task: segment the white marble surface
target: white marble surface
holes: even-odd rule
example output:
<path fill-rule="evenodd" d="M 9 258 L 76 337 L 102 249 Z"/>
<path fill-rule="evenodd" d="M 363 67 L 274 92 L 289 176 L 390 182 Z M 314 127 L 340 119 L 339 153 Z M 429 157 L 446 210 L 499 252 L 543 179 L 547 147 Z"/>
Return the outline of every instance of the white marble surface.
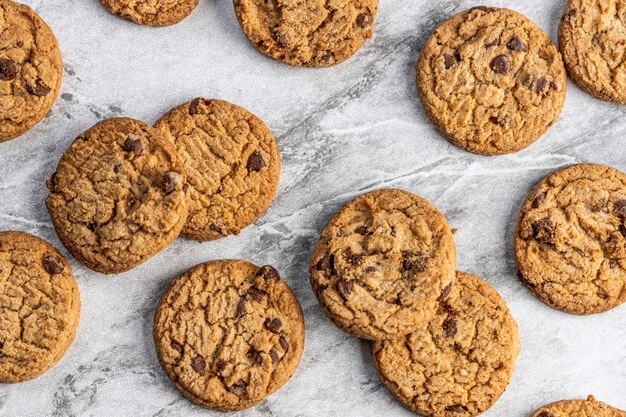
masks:
<path fill-rule="evenodd" d="M 306 317 L 306 346 L 299 370 L 286 386 L 257 407 L 237 414 L 243 416 L 404 416 L 412 415 L 393 400 L 376 376 L 368 343 L 344 334 L 324 318 L 308 284 L 307 263 L 322 226 L 345 201 L 363 192 L 382 187 L 402 187 L 430 199 L 457 229 L 458 268 L 483 277 L 503 295 L 519 325 L 522 349 L 510 387 L 485 417 L 523 417 L 545 402 L 594 394 L 597 398 L 626 410 L 626 306 L 592 318 L 572 316 L 547 308 L 516 279 L 511 233 L 518 209 L 532 184 L 558 167 L 587 160 L 626 170 L 624 146 L 626 108 L 595 100 L 570 83 L 566 105 L 559 121 L 539 142 L 516 154 L 499 157 L 479 157 L 457 149 L 436 133 L 416 98 L 413 69 L 419 50 L 432 30 L 444 18 L 478 3 L 466 0 L 381 0 L 373 38 L 350 61 L 330 69 L 301 69 L 285 66 L 261 55 L 248 43 L 237 23 L 230 0 L 202 0 L 192 16 L 175 27 L 156 29 L 141 27 L 113 17 L 95 0 L 22 0 L 34 8 L 55 31 L 63 52 L 65 71 L 62 94 L 47 118 L 23 137 L 0 145 L 0 229 L 17 229 L 37 234 L 61 248 L 44 205 L 45 181 L 52 173 L 61 154 L 76 136 L 102 118 L 125 115 L 151 123 L 171 107 L 198 95 L 225 99 L 243 106 L 262 117 L 276 134 L 284 163 L 278 196 L 268 212 L 238 236 L 203 244 L 180 239 L 139 268 L 118 276 L 107 277 L 91 272 L 69 257 L 81 291 L 82 313 L 76 339 L 64 358 L 46 375 L 27 383 L 0 386 L 0 416 L 198 416 L 221 415 L 198 407 L 185 400 L 168 381 L 157 362 L 151 335 L 152 317 L 157 299 L 175 275 L 200 262 L 224 257 L 274 264 L 297 294 Z M 494 0 L 489 5 L 510 7 L 527 15 L 554 38 L 564 0 Z"/>

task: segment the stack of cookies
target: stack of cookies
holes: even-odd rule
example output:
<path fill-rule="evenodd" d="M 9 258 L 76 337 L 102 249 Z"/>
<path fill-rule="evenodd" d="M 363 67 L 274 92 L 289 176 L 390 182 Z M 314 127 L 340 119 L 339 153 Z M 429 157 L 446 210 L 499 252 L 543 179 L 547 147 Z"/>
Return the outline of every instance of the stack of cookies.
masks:
<path fill-rule="evenodd" d="M 346 204 L 327 224 L 313 253 L 310 265 L 311 285 L 325 315 L 341 329 L 353 335 L 373 341 L 374 360 L 382 381 L 399 401 L 415 412 L 429 416 L 476 416 L 492 406 L 507 387 L 520 349 L 517 326 L 500 295 L 485 282 L 470 274 L 456 271 L 456 252 L 451 230 L 444 216 L 427 201 L 407 191 L 391 189 L 374 191 L 358 197 Z"/>

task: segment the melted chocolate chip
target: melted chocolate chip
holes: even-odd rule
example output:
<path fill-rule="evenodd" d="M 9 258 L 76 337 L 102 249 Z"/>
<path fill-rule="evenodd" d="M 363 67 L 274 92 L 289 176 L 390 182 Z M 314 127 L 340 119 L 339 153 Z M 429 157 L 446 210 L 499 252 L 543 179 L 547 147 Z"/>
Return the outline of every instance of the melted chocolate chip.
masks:
<path fill-rule="evenodd" d="M 438 299 L 438 301 L 443 301 L 447 299 L 452 289 L 452 283 L 450 283 L 443 289 Z"/>
<path fill-rule="evenodd" d="M 191 359 L 191 367 L 200 375 L 204 375 L 205 369 L 205 362 L 203 358 L 199 356 L 197 356 Z"/>
<path fill-rule="evenodd" d="M 346 247 L 344 251 L 344 258 L 346 262 L 353 266 L 357 266 L 361 264 L 363 258 L 359 255 L 354 253 L 350 247 Z"/>
<path fill-rule="evenodd" d="M 244 297 L 241 297 L 237 305 L 235 315 L 237 318 L 242 317 L 245 312 L 245 309 L 246 301 Z"/>
<path fill-rule="evenodd" d="M 222 228 L 219 226 L 215 224 L 211 224 L 209 227 L 210 229 L 211 230 L 217 233 L 221 234 L 222 232 Z"/>
<path fill-rule="evenodd" d="M 248 171 L 253 171 L 257 172 L 265 166 L 266 166 L 266 164 L 260 151 L 256 150 L 249 156 L 246 167 Z"/>
<path fill-rule="evenodd" d="M 248 384 L 242 379 L 240 379 L 232 385 L 231 386 L 230 388 L 233 389 L 239 389 L 243 388 Z"/>
<path fill-rule="evenodd" d="M 614 212 L 617 217 L 622 220 L 626 220 L 626 200 L 620 200 L 614 203 Z"/>
<path fill-rule="evenodd" d="M 194 99 L 193 99 L 189 106 L 188 110 L 190 115 L 195 115 L 199 113 L 198 108 L 201 98 L 196 98 Z"/>
<path fill-rule="evenodd" d="M 0 58 L 0 80 L 7 81 L 12 80 L 16 77 L 18 70 L 16 63 L 13 60 L 5 58 Z"/>
<path fill-rule="evenodd" d="M 179 343 L 175 341 L 171 341 L 170 345 L 172 349 L 173 349 L 182 355 L 184 350 L 183 346 Z"/>
<path fill-rule="evenodd" d="M 444 54 L 444 64 L 446 69 L 448 69 L 450 68 L 458 62 L 457 58 L 454 56 L 450 54 Z"/>
<path fill-rule="evenodd" d="M 537 417 L 555 417 L 552 414 L 546 411 L 542 411 Z"/>
<path fill-rule="evenodd" d="M 424 272 L 427 268 L 427 262 L 425 258 L 419 254 L 408 252 L 403 252 L 403 268 L 405 271 Z"/>
<path fill-rule="evenodd" d="M 143 147 L 142 143 L 140 139 L 135 139 L 128 137 L 130 138 L 127 138 L 122 146 L 122 149 L 127 152 L 132 152 L 136 157 L 141 156 L 143 151 Z"/>
<path fill-rule="evenodd" d="M 270 281 L 277 282 L 280 280 L 280 276 L 277 270 L 273 267 L 269 265 L 264 265 L 266 266 L 263 266 L 257 271 L 256 276 L 262 277 L 265 281 Z"/>
<path fill-rule="evenodd" d="M 496 57 L 491 61 L 490 67 L 495 73 L 502 74 L 507 74 L 511 68 L 511 64 L 509 58 L 505 55 L 500 55 Z"/>
<path fill-rule="evenodd" d="M 262 364 L 263 362 L 263 358 L 261 352 L 254 349 L 250 349 L 252 350 L 248 351 L 247 356 L 249 358 L 254 362 L 258 364 Z"/>
<path fill-rule="evenodd" d="M 362 235 L 366 235 L 368 231 L 366 226 L 362 225 L 364 226 L 360 226 L 355 229 L 355 233 Z"/>
<path fill-rule="evenodd" d="M 444 321 L 442 326 L 443 328 L 444 334 L 448 337 L 452 337 L 456 335 L 457 331 L 457 326 L 456 321 L 452 318 L 449 317 Z"/>
<path fill-rule="evenodd" d="M 371 26 L 373 22 L 373 17 L 369 12 L 365 12 L 358 15 L 356 21 L 357 25 L 361 28 L 366 28 Z"/>
<path fill-rule="evenodd" d="M 546 196 L 546 192 L 544 192 L 540 194 L 532 201 L 531 208 L 535 209 L 539 207 L 545 200 Z"/>
<path fill-rule="evenodd" d="M 54 256 L 46 256 L 42 261 L 43 267 L 45 271 L 51 275 L 55 275 L 59 274 L 64 271 L 64 266 L 60 260 Z"/>
<path fill-rule="evenodd" d="M 447 412 L 460 413 L 465 413 L 469 410 L 464 406 L 460 405 L 454 405 L 446 407 L 445 411 Z"/>
<path fill-rule="evenodd" d="M 181 179 L 180 173 L 174 172 L 168 172 L 163 175 L 162 180 L 162 188 L 166 195 L 173 193 L 176 189 Z"/>
<path fill-rule="evenodd" d="M 337 286 L 337 290 L 339 294 L 343 299 L 345 302 L 348 298 L 350 293 L 351 293 L 353 286 L 353 281 L 349 280 L 342 279 L 338 281 Z"/>
<path fill-rule="evenodd" d="M 226 361 L 219 359 L 221 360 L 217 360 L 215 366 L 216 371 L 218 374 L 222 372 L 226 367 L 227 364 Z"/>
<path fill-rule="evenodd" d="M 329 277 L 335 273 L 334 268 L 334 256 L 331 254 L 327 254 L 319 260 L 316 266 L 317 270 L 324 273 L 325 276 Z"/>
<path fill-rule="evenodd" d="M 519 36 L 515 35 L 509 40 L 507 44 L 507 48 L 512 51 L 519 51 L 526 52 L 528 51 L 528 47 L 522 40 Z"/>
<path fill-rule="evenodd" d="M 27 91 L 32 95 L 40 97 L 47 95 L 50 91 L 50 88 L 44 84 L 41 80 L 39 80 L 33 85 L 27 82 L 25 86 Z"/>
<path fill-rule="evenodd" d="M 545 77 L 540 77 L 535 80 L 534 85 L 534 91 L 537 93 L 543 93 L 547 88 L 549 83 Z"/>
<path fill-rule="evenodd" d="M 280 360 L 278 351 L 273 347 L 270 350 L 269 354 L 271 359 L 273 363 L 277 363 Z"/>
<path fill-rule="evenodd" d="M 545 243 L 551 243 L 554 241 L 555 233 L 555 226 L 552 220 L 548 218 L 544 218 L 535 222 L 532 224 L 533 234 L 534 238 L 540 242 Z"/>
<path fill-rule="evenodd" d="M 492 115 L 489 119 L 489 122 L 495 125 L 501 126 L 505 123 L 497 117 L 493 116 Z"/>
<path fill-rule="evenodd" d="M 282 326 L 282 323 L 280 319 L 276 318 L 270 319 L 272 318 L 269 318 L 265 320 L 264 325 L 265 328 L 273 333 L 279 333 Z"/>
<path fill-rule="evenodd" d="M 289 344 L 285 338 L 286 337 L 280 336 L 279 340 L 279 344 L 280 344 L 284 352 L 287 352 L 289 348 Z"/>
<path fill-rule="evenodd" d="M 260 290 L 255 287 L 252 287 L 247 290 L 247 295 L 253 300 L 257 302 L 260 302 L 265 294 L 266 293 Z"/>

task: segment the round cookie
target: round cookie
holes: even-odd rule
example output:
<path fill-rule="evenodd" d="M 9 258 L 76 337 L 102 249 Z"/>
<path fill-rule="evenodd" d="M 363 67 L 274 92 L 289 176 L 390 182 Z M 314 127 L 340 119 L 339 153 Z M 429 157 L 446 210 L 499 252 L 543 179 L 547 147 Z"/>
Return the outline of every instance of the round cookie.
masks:
<path fill-rule="evenodd" d="M 257 117 L 243 108 L 224 101 L 197 98 L 168 111 L 154 126 L 174 143 L 189 175 L 190 213 L 182 232 L 187 237 L 201 241 L 211 240 L 238 233 L 253 222 L 269 207 L 276 193 L 280 174 L 280 155 L 274 138 L 267 126 Z"/>
<path fill-rule="evenodd" d="M 439 299 L 446 299 L 455 277 L 456 253 L 451 231 L 443 215 L 425 200 L 411 193 L 395 189 L 385 189 L 364 194 L 346 204 L 330 221 L 323 230 L 310 262 L 310 279 L 311 285 L 323 311 L 328 318 L 344 331 L 369 340 L 396 338 L 414 331 L 431 318 L 436 311 Z"/>
<path fill-rule="evenodd" d="M 623 59 L 626 41 L 626 3 L 622 0 L 570 0 L 565 7 L 559 28 L 559 44 L 567 70 L 574 81 L 586 92 L 601 99 L 626 104 L 626 64 Z"/>
<path fill-rule="evenodd" d="M 153 334 L 159 361 L 170 380 L 189 400 L 204 407 L 225 411 L 241 410 L 255 405 L 284 385 L 297 369 L 304 345 L 304 319 L 298 301 L 274 268 L 270 266 L 258 267 L 248 262 L 236 260 L 220 260 L 198 265 L 176 279 L 162 297 L 155 314 Z"/>
<path fill-rule="evenodd" d="M 417 89 L 424 108 L 439 131 L 457 146 L 476 154 L 491 155 L 511 153 L 526 147 L 542 136 L 557 119 L 563 107 L 566 94 L 566 74 L 560 53 L 544 32 L 523 15 L 508 9 L 477 7 L 461 13 L 445 21 L 438 27 L 424 46 L 417 64 Z"/>
<path fill-rule="evenodd" d="M 157 27 L 173 25 L 181 21 L 192 13 L 198 3 L 198 0 L 101 0 L 101 3 L 112 13 L 120 17 L 138 24 Z"/>
<path fill-rule="evenodd" d="M 585 400 L 566 400 L 553 403 L 542 407 L 534 412 L 530 417 L 618 417 L 626 417 L 626 412 L 612 407 L 604 403 L 598 401 L 591 395 Z"/>
<path fill-rule="evenodd" d="M 382 381 L 397 399 L 409 409 L 424 416 L 435 417 L 470 417 L 479 415 L 495 403 L 508 386 L 520 348 L 517 326 L 504 301 L 494 289 L 479 278 L 463 272 L 457 272 L 456 282 L 448 298 L 441 303 L 435 316 L 417 331 L 402 338 L 375 342 L 373 346 L 374 360 Z"/>
<path fill-rule="evenodd" d="M 55 101 L 61 85 L 63 68 L 59 46 L 52 31 L 40 17 L 29 7 L 12 1 L 0 0 L 0 21 L 2 21 L 2 31 L 0 35 L 0 142 L 12 139 L 29 130 L 45 116 Z"/>
<path fill-rule="evenodd" d="M 113 118 L 98 123 L 78 137 L 62 156 L 56 171 L 47 183 L 50 193 L 45 201 L 59 238 L 73 256 L 89 268 L 102 273 L 119 273 L 131 269 L 145 261 L 171 243 L 179 234 L 187 218 L 189 201 L 185 186 L 186 176 L 183 164 L 174 146 L 155 129 L 139 121 L 127 118 Z"/>
<path fill-rule="evenodd" d="M 28 380 L 38 377 L 60 360 L 72 342 L 78 325 L 80 310 L 80 299 L 78 289 L 67 261 L 56 249 L 44 240 L 26 233 L 25 232 L 0 232 L 0 383 L 14 383 Z"/>
<path fill-rule="evenodd" d="M 261 52 L 279 61 L 293 66 L 316 67 L 326 67 L 338 64 L 352 56 L 372 34 L 374 21 L 378 5 L 378 0 L 295 0 L 234 0 L 235 12 L 243 31 L 253 45 Z"/>
<path fill-rule="evenodd" d="M 616 169 L 594 164 L 577 164 L 558 170 L 541 181 L 529 195 L 521 209 L 515 231 L 515 250 L 520 279 L 548 305 L 572 314 L 590 314 L 603 312 L 615 307 L 626 301 L 626 175 Z"/>

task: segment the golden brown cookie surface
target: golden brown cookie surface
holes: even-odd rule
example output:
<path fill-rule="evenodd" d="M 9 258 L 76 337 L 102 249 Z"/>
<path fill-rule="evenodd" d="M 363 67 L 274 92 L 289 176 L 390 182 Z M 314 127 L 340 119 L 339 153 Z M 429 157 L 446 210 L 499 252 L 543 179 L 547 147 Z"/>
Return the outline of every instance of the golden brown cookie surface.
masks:
<path fill-rule="evenodd" d="M 587 400 L 566 400 L 553 403 L 542 407 L 533 413 L 530 417 L 626 417 L 626 412 L 612 407 L 604 403 L 597 401 L 593 396 L 589 396 Z"/>
<path fill-rule="evenodd" d="M 157 308 L 154 323 L 154 339 L 160 363 L 171 381 L 188 399 L 204 407 L 226 411 L 239 410 L 253 406 L 284 385 L 296 370 L 303 350 L 304 340 L 304 324 L 302 312 L 296 298 L 274 268 L 270 266 L 258 267 L 248 262 L 235 260 L 221 260 L 198 265 L 177 278 L 163 296 Z"/>
<path fill-rule="evenodd" d="M 330 221 L 323 230 L 310 262 L 310 282 L 325 315 L 344 331 L 368 339 L 384 339 L 402 336 L 416 330 L 422 323 L 427 322 L 436 311 L 438 300 L 447 296 L 455 276 L 456 254 L 451 231 L 443 215 L 425 200 L 409 192 L 393 189 L 385 189 L 364 194 L 346 204 Z"/>
<path fill-rule="evenodd" d="M 67 262 L 55 248 L 41 239 L 23 232 L 0 232 L 0 382 L 7 383 L 21 382 L 40 376 L 61 358 L 72 342 L 78 323 L 80 311 L 80 300 L 77 286 Z"/>
<path fill-rule="evenodd" d="M 0 0 L 0 25 L 3 29 L 0 33 L 0 142 L 12 139 L 26 132 L 42 119 L 53 105 L 61 85 L 63 67 L 59 47 L 53 33 L 43 20 L 31 9 L 27 6 L 6 0 Z"/>
<path fill-rule="evenodd" d="M 626 300 L 626 174 L 606 166 L 591 164 L 577 164 L 558 170 L 542 180 L 530 194 L 522 207 L 517 223 L 515 234 L 515 251 L 521 279 L 530 288 L 547 304 L 555 308 L 574 314 L 591 314 L 606 311 L 619 305 Z"/>
<path fill-rule="evenodd" d="M 247 37 L 258 50 L 277 60 L 293 66 L 322 67 L 335 65 L 351 57 L 372 34 L 375 17 L 379 0 L 234 0 L 235 11 L 240 24 Z"/>
<path fill-rule="evenodd" d="M 526 147 L 539 138 L 558 118 L 564 103 L 566 92 L 566 72 L 559 52 L 547 36 L 523 15 L 507 9 L 478 7 L 461 13 L 442 23 L 435 31 L 424 47 L 417 64 L 417 91 L 430 118 L 436 126 L 453 144 L 474 153 L 492 155 L 514 152 Z"/>
<path fill-rule="evenodd" d="M 260 119 L 243 108 L 224 101 L 196 98 L 169 111 L 154 126 L 176 145 L 177 150 L 183 161 L 188 175 L 189 192 L 191 199 L 189 216 L 182 233 L 186 236 L 201 241 L 211 240 L 232 234 L 237 234 L 261 215 L 269 206 L 277 190 L 280 173 L 280 157 L 277 145 L 271 132 Z"/>
<path fill-rule="evenodd" d="M 112 13 L 118 16 L 142 25 L 155 26 L 168 26 L 178 23 L 192 13 L 198 3 L 198 0 L 101 0 L 102 4 Z"/>
<path fill-rule="evenodd" d="M 626 0 L 570 0 L 565 7 L 559 29 L 559 44 L 567 70 L 576 83 L 587 92 L 601 99 L 622 103 L 626 103 L 626 63 L 624 59 L 626 51 Z"/>
<path fill-rule="evenodd" d="M 45 202 L 60 240 L 79 261 L 91 269 L 104 273 L 117 273 L 126 271 L 142 263 L 171 243 L 179 234 L 187 218 L 189 201 L 185 188 L 186 176 L 183 164 L 174 146 L 152 127 L 136 120 L 125 118 L 114 118 L 100 122 L 79 136 L 62 156 L 55 173 L 47 184 L 50 192 Z"/>
<path fill-rule="evenodd" d="M 448 298 L 441 303 L 437 312 L 430 322 L 417 331 L 402 338 L 375 342 L 373 348 L 375 363 L 382 380 L 395 397 L 410 409 L 425 416 L 440 417 L 466 417 L 477 416 L 492 406 L 504 392 L 510 380 L 520 348 L 517 326 L 510 314 L 504 301 L 494 289 L 479 278 L 463 272 L 458 272 L 456 281 Z"/>

